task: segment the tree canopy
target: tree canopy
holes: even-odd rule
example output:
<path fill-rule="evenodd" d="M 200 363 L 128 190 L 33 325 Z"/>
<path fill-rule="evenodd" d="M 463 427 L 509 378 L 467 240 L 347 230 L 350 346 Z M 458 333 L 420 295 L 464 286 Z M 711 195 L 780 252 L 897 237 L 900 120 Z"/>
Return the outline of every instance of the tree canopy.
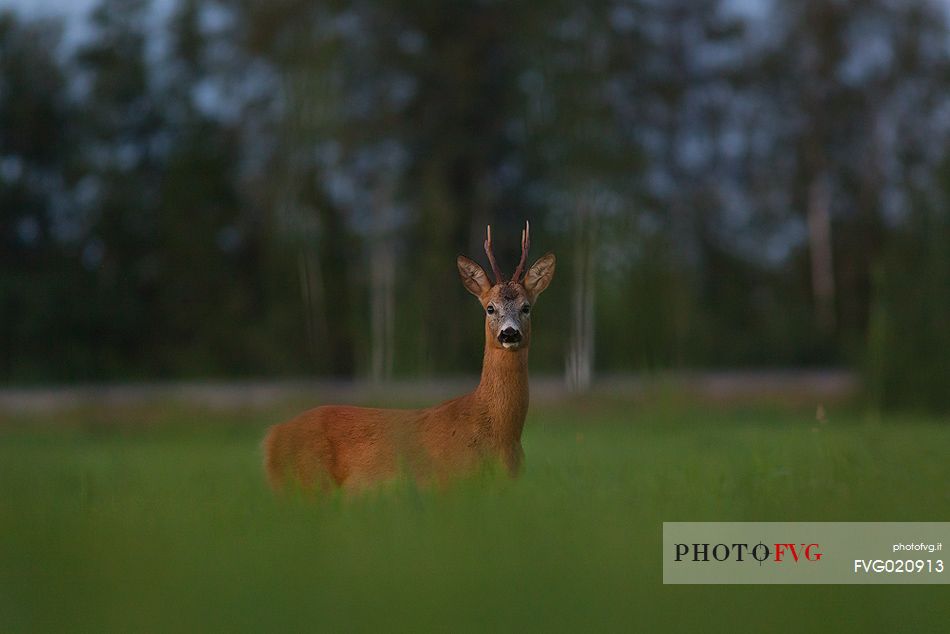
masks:
<path fill-rule="evenodd" d="M 946 7 L 936 2 L 781 0 L 759 6 L 731 1 L 465 2 L 178 0 L 166 14 L 147 0 L 99 0 L 76 42 L 67 42 L 57 20 L 0 12 L 0 381 L 19 382 L 218 376 L 425 376 L 476 370 L 482 330 L 478 310 L 459 286 L 453 261 L 457 252 L 481 259 L 485 225 L 492 223 L 498 257 L 509 268 L 518 255 L 520 226 L 529 218 L 536 249 L 558 253 L 560 273 L 538 309 L 533 363 L 539 372 L 565 373 L 581 389 L 598 373 L 703 367 L 849 365 L 863 369 L 879 403 L 948 408 L 950 210 L 950 53 Z"/>

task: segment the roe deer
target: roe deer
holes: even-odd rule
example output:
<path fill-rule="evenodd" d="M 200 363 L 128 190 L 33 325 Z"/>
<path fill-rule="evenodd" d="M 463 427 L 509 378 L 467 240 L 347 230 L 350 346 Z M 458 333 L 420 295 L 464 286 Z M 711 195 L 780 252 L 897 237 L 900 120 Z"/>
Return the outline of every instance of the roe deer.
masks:
<path fill-rule="evenodd" d="M 357 489 L 396 476 L 402 468 L 415 480 L 443 482 L 453 475 L 471 471 L 486 462 L 500 462 L 512 477 L 519 473 L 523 459 L 521 436 L 528 405 L 528 350 L 531 336 L 530 315 L 534 302 L 551 281 L 555 268 L 555 256 L 549 253 L 524 270 L 530 241 L 528 222 L 522 232 L 521 259 L 510 281 L 505 281 L 496 263 L 492 249 L 490 225 L 484 245 L 496 281 L 492 284 L 483 268 L 467 257 L 457 256 L 457 266 L 464 288 L 477 297 L 485 312 L 485 343 L 481 380 L 473 392 L 427 409 L 401 410 L 332 405 L 314 408 L 285 423 L 271 427 L 264 440 L 265 465 L 270 485 L 278 491 L 290 480 L 304 488 L 340 486 Z"/>

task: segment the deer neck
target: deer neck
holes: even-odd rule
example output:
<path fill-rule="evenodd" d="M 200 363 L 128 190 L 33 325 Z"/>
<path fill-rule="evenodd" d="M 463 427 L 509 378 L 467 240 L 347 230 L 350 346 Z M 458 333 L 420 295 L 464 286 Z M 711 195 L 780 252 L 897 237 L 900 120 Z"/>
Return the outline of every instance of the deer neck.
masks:
<path fill-rule="evenodd" d="M 473 395 L 479 403 L 479 409 L 487 413 L 493 437 L 502 442 L 516 442 L 520 439 L 529 401 L 528 382 L 528 352 L 526 348 L 515 351 L 500 349 L 486 341 L 480 382 Z"/>

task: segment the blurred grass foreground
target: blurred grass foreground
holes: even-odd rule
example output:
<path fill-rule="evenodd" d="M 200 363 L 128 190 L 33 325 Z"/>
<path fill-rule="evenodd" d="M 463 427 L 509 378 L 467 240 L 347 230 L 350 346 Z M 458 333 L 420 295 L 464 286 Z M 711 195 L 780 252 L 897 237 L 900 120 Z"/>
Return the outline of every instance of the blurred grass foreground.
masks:
<path fill-rule="evenodd" d="M 401 481 L 363 495 L 310 499 L 273 497 L 262 478 L 259 442 L 265 427 L 301 409 L 295 400 L 231 409 L 183 402 L 68 405 L 66 409 L 8 412 L 0 426 L 0 630 L 5 631 L 356 631 L 593 630 L 655 631 L 662 626 L 694 631 L 770 630 L 901 631 L 940 629 L 950 616 L 945 586 L 850 586 L 662 586 L 660 555 L 662 521 L 945 521 L 950 500 L 950 429 L 945 420 L 920 416 L 869 416 L 845 402 L 831 400 L 816 417 L 815 401 L 803 393 L 787 399 L 713 399 L 653 387 L 634 397 L 617 392 L 586 397 L 540 398 L 529 414 L 524 441 L 528 469 L 516 483 L 486 474 L 443 491 L 421 490 Z"/>

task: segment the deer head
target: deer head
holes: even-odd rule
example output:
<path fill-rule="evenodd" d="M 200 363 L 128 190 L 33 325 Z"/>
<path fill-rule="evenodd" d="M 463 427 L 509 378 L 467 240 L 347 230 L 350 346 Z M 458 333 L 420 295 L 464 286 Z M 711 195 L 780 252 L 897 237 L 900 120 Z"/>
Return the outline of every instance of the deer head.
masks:
<path fill-rule="evenodd" d="M 555 256 L 551 253 L 541 256 L 526 272 L 524 268 L 530 243 L 530 225 L 526 222 L 521 241 L 521 259 L 511 279 L 506 282 L 498 267 L 492 250 L 491 229 L 489 224 L 484 245 L 495 279 L 493 284 L 481 265 L 460 254 L 457 259 L 458 270 L 464 287 L 477 298 L 485 311 L 487 345 L 508 350 L 526 349 L 530 342 L 530 318 L 533 306 L 538 297 L 549 285 L 555 271 Z"/>

